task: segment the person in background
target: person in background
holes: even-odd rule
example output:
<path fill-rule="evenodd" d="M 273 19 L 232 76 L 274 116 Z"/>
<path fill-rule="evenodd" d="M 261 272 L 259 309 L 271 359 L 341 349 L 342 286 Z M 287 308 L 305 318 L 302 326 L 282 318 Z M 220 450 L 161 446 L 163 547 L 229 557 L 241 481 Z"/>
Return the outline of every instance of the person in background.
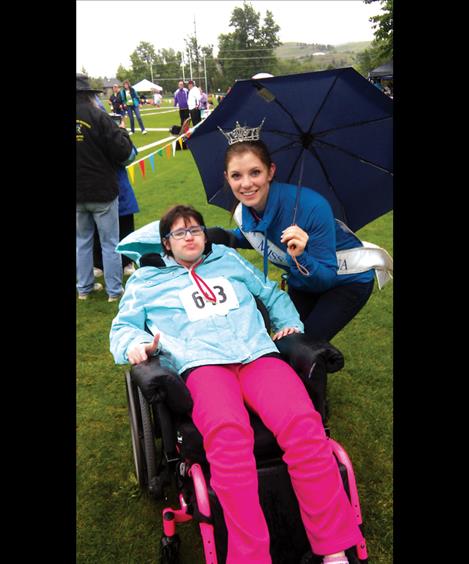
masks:
<path fill-rule="evenodd" d="M 138 203 L 133 189 L 129 181 L 125 166 L 118 169 L 119 193 L 119 241 L 134 231 L 135 227 L 134 220 L 134 214 L 139 212 Z M 99 233 L 95 230 L 93 253 L 94 273 L 95 277 L 100 277 L 103 273 L 103 267 L 101 247 L 99 237 Z M 122 263 L 124 275 L 130 275 L 135 271 L 135 267 L 132 261 L 122 253 Z"/>
<path fill-rule="evenodd" d="M 121 123 L 124 124 L 125 116 L 125 112 L 122 100 L 120 96 L 120 87 L 118 84 L 114 84 L 112 88 L 113 92 L 109 99 L 113 113 L 121 116 Z"/>
<path fill-rule="evenodd" d="M 123 82 L 123 87 L 120 92 L 120 96 L 122 100 L 124 109 L 126 110 L 129 117 L 130 123 L 131 135 L 135 134 L 134 112 L 137 119 L 139 125 L 141 129 L 142 134 L 148 134 L 144 126 L 142 119 L 140 115 L 139 106 L 139 97 L 137 93 L 130 83 L 128 79 Z"/>
<path fill-rule="evenodd" d="M 162 96 L 156 89 L 153 89 L 153 101 L 155 107 L 160 108 Z"/>
<path fill-rule="evenodd" d="M 115 250 L 119 240 L 118 204 L 119 189 L 117 171 L 122 164 L 128 162 L 134 154 L 132 143 L 125 128 L 118 126 L 107 113 L 100 108 L 96 100 L 96 93 L 102 91 L 91 88 L 87 77 L 82 74 L 76 74 L 76 225 L 77 283 L 78 299 L 86 300 L 93 291 L 102 289 L 101 285 L 95 282 L 93 270 L 93 238 L 96 224 L 100 237 L 103 258 L 104 278 L 109 301 L 117 301 L 123 293 L 121 257 Z"/>
<path fill-rule="evenodd" d="M 174 94 L 174 106 L 179 108 L 180 121 L 181 127 L 186 119 L 189 117 L 188 100 L 188 89 L 184 87 L 184 83 L 181 79 L 178 83 L 178 88 Z"/>
<path fill-rule="evenodd" d="M 199 89 L 200 90 L 200 94 L 199 107 L 201 119 L 205 119 L 209 114 L 209 104 L 207 95 L 203 90 L 201 86 Z"/>
<path fill-rule="evenodd" d="M 254 435 L 246 406 L 250 407 L 273 433 L 282 449 L 308 539 L 315 554 L 322 554 L 324 564 L 349 564 L 344 550 L 363 541 L 352 506 L 345 491 L 338 467 L 320 417 L 298 375 L 279 355 L 275 342 L 290 334 L 303 332 L 303 326 L 289 296 L 232 248 L 214 244 L 208 249 L 203 216 L 192 207 L 179 205 L 170 209 L 159 221 L 159 234 L 165 253 L 160 267 L 143 266 L 129 278 L 110 332 L 110 349 L 117 364 L 138 364 L 159 353 L 166 353 L 187 386 L 193 400 L 192 420 L 202 436 L 210 471 L 210 483 L 221 504 L 228 533 L 227 564 L 271 564 L 269 531 L 259 498 L 257 469 L 254 454 Z M 269 312 L 274 334 L 271 338 L 259 313 L 254 296 L 261 300 Z M 136 231 L 134 242 L 139 242 Z"/>
<path fill-rule="evenodd" d="M 188 87 L 189 91 L 188 98 L 188 106 L 191 119 L 193 126 L 197 125 L 201 120 L 201 113 L 199 107 L 200 96 L 200 92 L 199 88 L 195 84 L 192 79 L 188 81 Z"/>
<path fill-rule="evenodd" d="M 381 80 L 378 78 L 376 78 L 372 80 L 373 85 L 377 88 L 379 89 L 377 90 L 383 91 L 383 86 Z"/>

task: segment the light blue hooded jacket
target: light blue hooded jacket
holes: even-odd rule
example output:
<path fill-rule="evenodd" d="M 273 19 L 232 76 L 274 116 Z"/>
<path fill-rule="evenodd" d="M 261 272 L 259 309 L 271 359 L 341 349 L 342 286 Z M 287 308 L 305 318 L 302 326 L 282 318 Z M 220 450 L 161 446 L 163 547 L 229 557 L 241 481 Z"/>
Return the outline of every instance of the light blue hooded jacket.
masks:
<path fill-rule="evenodd" d="M 295 327 L 303 333 L 304 327 L 295 308 L 288 295 L 277 287 L 276 283 L 265 279 L 264 275 L 236 251 L 223 245 L 212 244 L 212 250 L 196 268 L 197 274 L 205 281 L 221 277 L 228 279 L 240 305 L 223 315 L 212 315 L 191 322 L 179 293 L 188 288 L 198 290 L 186 268 L 180 265 L 171 257 L 164 257 L 165 267 L 144 266 L 138 269 L 127 281 L 125 292 L 119 304 L 119 311 L 112 323 L 110 334 L 111 351 L 117 364 L 128 363 L 127 350 L 136 343 L 152 343 L 154 333 L 160 332 L 159 350 L 179 374 L 190 368 L 211 364 L 248 363 L 268 353 L 279 352 L 266 330 L 262 316 L 257 307 L 253 296 L 259 297 L 269 312 L 272 328 L 276 332 L 287 327 Z M 137 261 L 144 252 L 161 252 L 157 221 L 129 235 L 119 243 L 117 250 Z M 202 302 L 200 294 L 195 294 L 200 306 Z M 204 308 L 214 307 L 209 303 L 205 303 Z"/>

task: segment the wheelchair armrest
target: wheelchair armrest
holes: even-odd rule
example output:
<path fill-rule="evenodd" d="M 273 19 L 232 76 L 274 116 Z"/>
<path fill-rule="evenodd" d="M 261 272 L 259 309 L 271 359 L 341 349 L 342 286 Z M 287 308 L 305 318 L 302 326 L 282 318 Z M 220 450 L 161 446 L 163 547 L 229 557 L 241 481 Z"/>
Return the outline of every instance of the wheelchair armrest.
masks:
<path fill-rule="evenodd" d="M 302 381 L 316 409 L 319 413 L 325 426 L 327 421 L 326 396 L 327 374 L 340 370 L 344 364 L 344 359 L 342 353 L 328 342 L 324 341 L 315 341 L 303 334 L 295 333 L 274 341 L 283 359 L 290 364 Z"/>
<path fill-rule="evenodd" d="M 221 244 L 226 245 L 224 246 L 235 248 L 236 244 L 236 239 L 233 233 L 220 227 L 211 227 L 206 229 L 207 238 L 210 243 Z"/>
<path fill-rule="evenodd" d="M 148 360 L 133 366 L 130 371 L 130 375 L 132 379 L 138 386 L 141 390 L 143 395 L 149 404 L 158 401 L 165 401 L 171 410 L 177 413 L 181 414 L 192 411 L 193 402 L 188 388 L 180 376 L 175 372 L 165 367 L 161 366 L 160 360 L 157 355 L 156 357 L 152 357 Z"/>
<path fill-rule="evenodd" d="M 284 337 L 274 342 L 281 353 L 283 359 L 287 361 L 303 380 L 305 378 L 310 378 L 312 370 L 315 365 L 321 365 L 324 369 L 326 373 L 332 373 L 341 369 L 344 365 L 344 358 L 341 352 L 327 341 L 315 341 L 303 334 L 295 333 Z"/>

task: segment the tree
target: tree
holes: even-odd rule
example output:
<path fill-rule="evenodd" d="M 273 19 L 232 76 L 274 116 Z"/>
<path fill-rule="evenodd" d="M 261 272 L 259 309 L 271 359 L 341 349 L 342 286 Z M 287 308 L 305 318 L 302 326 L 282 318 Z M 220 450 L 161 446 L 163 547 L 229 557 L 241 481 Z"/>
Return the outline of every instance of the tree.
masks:
<path fill-rule="evenodd" d="M 393 0 L 362 0 L 367 4 L 378 1 L 380 2 L 383 14 L 371 17 L 370 20 L 373 24 L 374 34 L 374 39 L 369 49 L 357 54 L 357 70 L 367 77 L 370 70 L 392 59 L 393 55 Z"/>
<path fill-rule="evenodd" d="M 377 29 L 374 33 L 376 44 L 382 54 L 383 58 L 390 59 L 393 55 L 393 0 L 364 0 L 365 3 L 369 4 L 375 1 L 379 1 L 383 10 L 383 14 L 371 17 L 370 20 L 373 24 L 373 29 Z"/>
<path fill-rule="evenodd" d="M 200 44 L 199 46 L 196 35 L 192 35 L 184 40 L 186 45 L 185 60 L 189 66 L 189 69 L 192 69 L 192 76 L 188 78 L 194 78 L 197 84 L 197 80 L 200 82 L 201 74 L 201 63 L 202 57 Z"/>
<path fill-rule="evenodd" d="M 151 79 L 153 75 L 153 65 L 156 60 L 156 55 L 154 46 L 151 43 L 142 41 L 137 46 L 134 52 L 129 56 L 132 64 L 131 82 L 133 83 L 145 78 Z"/>
<path fill-rule="evenodd" d="M 219 35 L 219 49 L 218 60 L 224 76 L 224 88 L 232 84 L 237 79 L 247 78 L 261 71 L 270 72 L 275 68 L 277 62 L 273 51 L 280 43 L 277 34 L 281 28 L 275 23 L 272 12 L 267 11 L 262 28 L 260 25 L 260 13 L 256 12 L 249 2 L 244 1 L 242 7 L 236 7 L 232 13 L 229 26 L 234 28 L 233 33 Z"/>
<path fill-rule="evenodd" d="M 131 70 L 127 69 L 121 64 L 120 64 L 116 72 L 116 77 L 121 83 L 125 80 L 128 79 L 131 75 Z"/>
<path fill-rule="evenodd" d="M 264 19 L 264 24 L 260 31 L 260 40 L 263 47 L 272 49 L 281 45 L 277 35 L 280 30 L 280 26 L 275 23 L 272 12 L 267 10 L 266 15 Z"/>

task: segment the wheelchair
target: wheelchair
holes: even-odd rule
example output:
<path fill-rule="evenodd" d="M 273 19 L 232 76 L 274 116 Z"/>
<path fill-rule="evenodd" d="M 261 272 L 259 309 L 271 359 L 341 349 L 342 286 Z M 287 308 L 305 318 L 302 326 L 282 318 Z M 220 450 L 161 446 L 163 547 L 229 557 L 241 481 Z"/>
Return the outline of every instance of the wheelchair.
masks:
<path fill-rule="evenodd" d="M 173 370 L 165 355 L 161 354 L 127 370 L 125 374 L 126 392 L 135 472 L 140 488 L 154 500 L 164 500 L 168 488 L 174 488 L 179 502 L 179 507 L 165 507 L 162 511 L 162 530 L 159 553 L 154 559 L 162 564 L 178 564 L 181 540 L 177 530 L 177 524 L 193 520 L 198 524 L 206 564 L 221 564 L 226 561 L 227 547 L 227 532 L 223 517 L 223 511 L 215 493 L 210 486 L 210 469 L 205 456 L 202 437 L 190 418 L 192 399 L 183 379 Z M 255 440 L 254 447 L 258 476 L 260 502 L 268 525 L 271 542 L 270 550 L 273 564 L 320 564 L 323 558 L 312 553 L 301 518 L 298 503 L 291 484 L 286 464 L 282 460 L 283 453 L 271 431 L 267 429 L 255 413 L 249 412 Z M 327 375 L 342 369 L 344 362 L 342 353 L 328 342 L 312 342 L 303 334 L 293 334 L 276 341 L 281 357 L 292 366 L 303 382 L 322 420 L 348 496 L 354 510 L 357 521 L 363 535 L 363 526 L 358 494 L 352 464 L 344 448 L 330 437 L 330 431 L 327 425 L 326 395 Z M 350 563 L 356 564 L 368 562 L 366 543 L 364 542 L 345 551 Z M 207 229 L 210 242 L 230 243 L 223 234 L 221 241 L 219 228 Z M 161 265 L 159 255 L 151 253 L 142 257 L 140 265 Z M 269 333 L 270 323 L 265 305 L 256 299 Z"/>

